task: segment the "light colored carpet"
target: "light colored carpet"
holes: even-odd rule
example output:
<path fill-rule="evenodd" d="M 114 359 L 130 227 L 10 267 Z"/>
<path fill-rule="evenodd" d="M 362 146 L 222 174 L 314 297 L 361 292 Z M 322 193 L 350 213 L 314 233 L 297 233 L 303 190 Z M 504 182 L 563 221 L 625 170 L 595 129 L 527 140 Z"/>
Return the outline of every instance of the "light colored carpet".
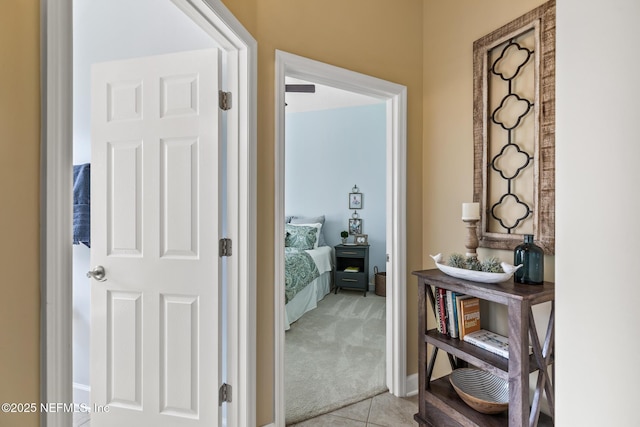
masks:
<path fill-rule="evenodd" d="M 291 326 L 285 337 L 285 391 L 287 424 L 298 422 L 374 396 L 386 390 L 385 371 L 385 298 L 377 296 L 371 291 L 365 298 L 361 292 L 342 290 L 336 295 L 331 293 L 318 303 L 318 308 L 307 313 Z"/>

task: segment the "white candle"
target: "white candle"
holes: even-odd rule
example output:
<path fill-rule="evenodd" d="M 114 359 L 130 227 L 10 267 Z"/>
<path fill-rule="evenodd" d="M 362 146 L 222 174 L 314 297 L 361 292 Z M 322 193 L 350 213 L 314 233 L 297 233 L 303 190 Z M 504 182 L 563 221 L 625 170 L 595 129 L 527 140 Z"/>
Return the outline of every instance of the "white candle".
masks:
<path fill-rule="evenodd" d="M 462 220 L 480 220 L 479 207 L 479 203 L 462 203 Z"/>

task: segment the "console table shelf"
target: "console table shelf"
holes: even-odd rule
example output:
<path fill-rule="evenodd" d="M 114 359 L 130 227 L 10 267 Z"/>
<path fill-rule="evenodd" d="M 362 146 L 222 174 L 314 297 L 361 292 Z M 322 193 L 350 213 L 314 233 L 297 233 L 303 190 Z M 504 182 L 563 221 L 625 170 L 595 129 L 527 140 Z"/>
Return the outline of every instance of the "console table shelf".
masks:
<path fill-rule="evenodd" d="M 416 422 L 422 426 L 424 425 L 436 427 L 462 426 L 501 427 L 505 427 L 509 426 L 509 416 L 508 412 L 494 415 L 487 415 L 477 412 L 462 401 L 458 396 L 449 381 L 449 376 L 432 381 L 430 385 L 429 393 L 424 396 L 429 406 L 429 418 L 433 423 L 421 418 L 419 413 L 414 416 Z M 537 426 L 540 427 L 550 427 L 554 426 L 552 419 L 547 414 L 541 414 Z"/>
<path fill-rule="evenodd" d="M 501 426 L 505 427 L 538 426 L 553 426 L 554 396 L 552 383 L 554 328 L 554 283 L 545 282 L 541 285 L 523 285 L 510 281 L 494 284 L 487 284 L 460 279 L 448 276 L 437 269 L 412 272 L 418 277 L 419 293 L 418 303 L 419 323 L 419 412 L 414 417 L 421 427 L 460 426 Z M 471 344 L 447 336 L 427 327 L 427 303 L 434 309 L 435 301 L 433 289 L 437 287 L 461 293 L 506 305 L 508 309 L 508 322 L 510 355 L 508 359 L 491 353 Z M 507 380 L 509 384 L 509 411 L 496 415 L 481 414 L 468 406 L 459 398 L 450 384 L 448 376 L 431 382 L 431 378 L 438 350 L 446 351 L 452 369 L 472 365 Z M 544 342 L 539 341 L 531 306 L 551 301 L 551 312 Z M 529 374 L 537 371 L 538 375 L 532 407 L 529 406 Z M 546 396 L 552 417 L 540 412 L 542 395 Z M 431 356 L 427 361 L 427 348 L 430 344 L 433 348 Z M 529 355 L 529 346 L 533 347 L 533 354 Z"/>

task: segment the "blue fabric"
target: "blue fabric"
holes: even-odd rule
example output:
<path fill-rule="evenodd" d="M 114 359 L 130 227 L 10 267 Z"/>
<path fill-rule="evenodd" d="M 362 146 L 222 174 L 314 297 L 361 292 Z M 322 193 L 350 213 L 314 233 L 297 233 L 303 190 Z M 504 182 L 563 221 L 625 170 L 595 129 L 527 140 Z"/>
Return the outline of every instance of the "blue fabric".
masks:
<path fill-rule="evenodd" d="M 83 164 L 81 165 L 74 165 L 73 170 L 73 244 L 83 244 L 90 248 L 90 164 Z"/>

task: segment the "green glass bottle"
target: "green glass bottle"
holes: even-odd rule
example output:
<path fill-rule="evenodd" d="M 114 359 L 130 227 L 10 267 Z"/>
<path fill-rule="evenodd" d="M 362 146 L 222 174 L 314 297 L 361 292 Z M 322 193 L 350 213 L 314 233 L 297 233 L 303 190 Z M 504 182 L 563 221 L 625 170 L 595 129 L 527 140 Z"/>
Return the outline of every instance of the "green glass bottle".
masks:
<path fill-rule="evenodd" d="M 528 234 L 524 236 L 524 242 L 515 248 L 514 253 L 514 265 L 524 264 L 514 274 L 514 282 L 526 284 L 542 284 L 544 279 L 544 252 L 539 246 L 535 245 L 533 235 Z"/>

